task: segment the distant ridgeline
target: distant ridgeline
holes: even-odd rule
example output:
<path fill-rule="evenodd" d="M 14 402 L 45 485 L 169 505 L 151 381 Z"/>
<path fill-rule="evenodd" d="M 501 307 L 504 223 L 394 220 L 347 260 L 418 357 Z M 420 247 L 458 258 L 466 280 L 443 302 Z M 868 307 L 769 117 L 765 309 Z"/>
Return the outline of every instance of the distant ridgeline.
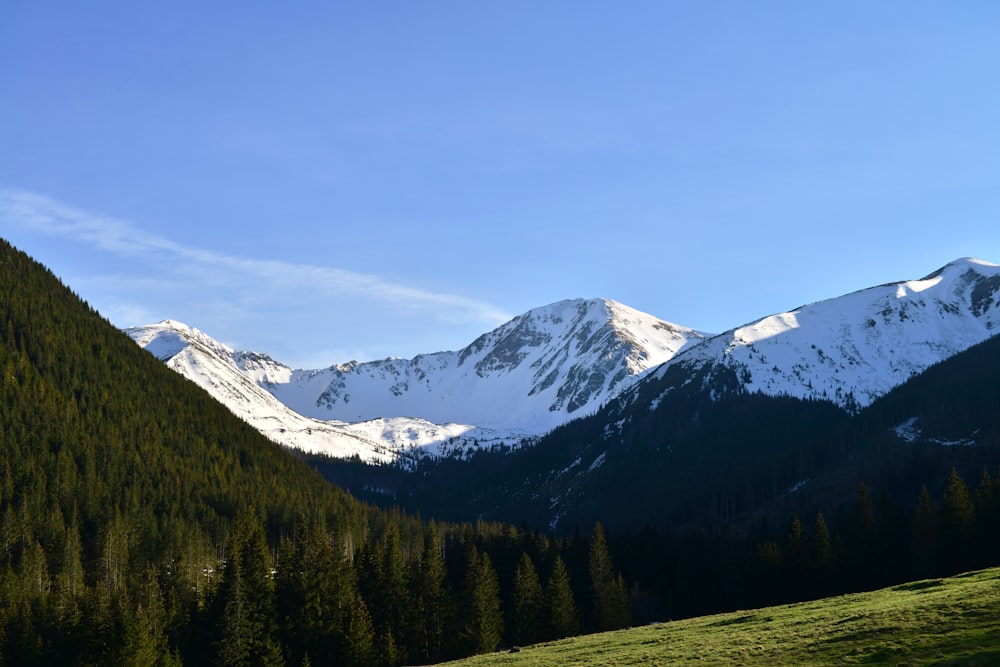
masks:
<path fill-rule="evenodd" d="M 309 462 L 326 476 L 371 502 L 390 503 L 450 520 L 469 520 L 480 517 L 547 528 L 556 521 L 563 532 L 600 521 L 613 533 L 650 529 L 679 533 L 690 530 L 749 535 L 763 522 L 786 523 L 793 517 L 855 505 L 859 483 L 865 482 L 875 495 L 887 490 L 899 505 L 915 507 L 922 483 L 937 497 L 952 467 L 972 483 L 986 470 L 994 472 L 1000 461 L 1000 338 L 995 337 L 931 367 L 852 416 L 831 402 L 747 393 L 731 371 L 707 365 L 694 373 L 675 367 L 661 377 L 640 382 L 633 394 L 612 402 L 596 414 L 557 428 L 535 446 L 508 453 L 481 452 L 468 460 L 423 460 L 412 474 L 381 467 L 314 458 Z"/>
<path fill-rule="evenodd" d="M 445 503 L 462 503 L 477 515 L 464 524 L 423 521 L 398 509 L 375 509 L 342 491 L 116 330 L 35 261 L 0 241 L 0 664 L 217 665 L 282 664 L 394 665 L 417 664 L 636 623 L 834 593 L 999 562 L 1000 484 L 984 470 L 996 471 L 999 354 L 996 339 L 938 366 L 853 417 L 826 404 L 724 392 L 726 376 L 714 376 L 716 403 L 680 391 L 626 426 L 619 449 L 608 449 L 597 466 L 598 444 L 617 405 L 558 430 L 536 447 L 505 458 L 473 457 L 464 484 L 446 493 L 431 467 L 410 479 L 426 478 L 425 486 L 397 487 L 397 502 L 423 506 L 422 515 L 447 518 Z M 566 518 L 583 529 L 556 537 L 537 518 L 557 494 L 580 509 Z M 479 515 L 507 518 L 523 526 L 479 520 Z M 564 470 L 569 476 L 542 479 L 540 470 Z M 677 459 L 661 445 L 668 433 Z"/>

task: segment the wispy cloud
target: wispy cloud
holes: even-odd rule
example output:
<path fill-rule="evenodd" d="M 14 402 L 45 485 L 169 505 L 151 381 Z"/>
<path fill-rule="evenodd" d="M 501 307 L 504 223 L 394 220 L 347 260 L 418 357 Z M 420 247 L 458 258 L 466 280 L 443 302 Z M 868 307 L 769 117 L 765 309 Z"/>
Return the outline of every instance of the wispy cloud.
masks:
<path fill-rule="evenodd" d="M 429 291 L 388 281 L 376 275 L 359 273 L 338 268 L 236 256 L 178 243 L 162 236 L 145 232 L 130 222 L 90 213 L 33 192 L 0 189 L 0 220 L 6 225 L 15 225 L 45 234 L 74 239 L 90 246 L 122 256 L 156 263 L 162 269 L 193 276 L 205 283 L 245 290 L 247 299 L 253 300 L 249 287 L 276 292 L 307 290 L 314 296 L 321 294 L 331 298 L 348 296 L 378 299 L 411 312 L 421 312 L 446 322 L 480 322 L 496 324 L 510 319 L 510 315 L 492 304 L 453 294 Z"/>

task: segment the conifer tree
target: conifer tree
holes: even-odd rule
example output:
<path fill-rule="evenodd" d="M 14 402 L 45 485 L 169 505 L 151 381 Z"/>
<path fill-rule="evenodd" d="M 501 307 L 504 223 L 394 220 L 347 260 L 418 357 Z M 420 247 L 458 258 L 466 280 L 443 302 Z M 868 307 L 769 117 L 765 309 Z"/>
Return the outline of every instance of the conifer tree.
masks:
<path fill-rule="evenodd" d="M 342 549 L 335 548 L 331 537 L 320 525 L 307 528 L 302 527 L 296 532 L 301 535 L 295 547 L 284 547 L 278 569 L 277 599 L 286 654 L 291 664 L 298 664 L 307 654 L 315 664 L 332 664 L 342 661 L 345 651 L 343 635 L 347 624 L 348 613 L 355 601 L 357 588 L 353 570 L 347 562 Z"/>
<path fill-rule="evenodd" d="M 56 577 L 57 607 L 57 615 L 61 622 L 74 625 L 79 616 L 79 600 L 84 591 L 84 580 L 82 560 L 82 549 L 78 527 L 78 522 L 75 512 L 69 523 L 64 528 L 63 556 L 60 571 Z"/>
<path fill-rule="evenodd" d="M 230 547 L 225 569 L 216 600 L 215 625 L 215 664 L 231 667 L 242 667 L 248 665 L 277 665 L 282 663 L 278 645 L 275 640 L 276 618 L 273 583 L 271 579 L 271 565 L 261 525 L 250 510 L 240 521 Z"/>
<path fill-rule="evenodd" d="M 411 563 L 409 580 L 410 604 L 410 619 L 407 624 L 411 635 L 408 642 L 414 659 L 429 663 L 439 662 L 445 658 L 446 636 L 449 628 L 453 627 L 454 605 L 453 595 L 448 583 L 446 566 L 442 554 L 442 545 L 432 524 L 426 531 L 423 551 L 420 559 Z"/>
<path fill-rule="evenodd" d="M 555 639 L 577 635 L 580 631 L 579 613 L 573 595 L 568 574 L 564 563 L 560 555 L 556 554 L 552 570 L 546 586 L 546 612 L 548 623 L 548 639 Z"/>
<path fill-rule="evenodd" d="M 834 567 L 834 549 L 826 522 L 823 513 L 818 511 L 810 538 L 810 560 L 813 578 L 811 588 L 814 594 L 824 595 L 829 593 L 833 588 L 832 578 Z"/>
<path fill-rule="evenodd" d="M 523 553 L 515 571 L 510 623 L 512 627 L 512 638 L 514 643 L 522 645 L 533 644 L 543 640 L 544 636 L 542 620 L 544 611 L 544 595 L 534 563 L 527 553 Z"/>
<path fill-rule="evenodd" d="M 949 572 L 959 571 L 970 566 L 973 549 L 972 537 L 975 515 L 975 508 L 967 486 L 953 466 L 947 479 L 941 501 L 940 526 L 942 542 L 942 561 Z"/>
<path fill-rule="evenodd" d="M 473 543 L 466 547 L 466 570 L 463 582 L 461 613 L 461 635 L 467 654 L 476 654 L 492 652 L 498 647 L 503 637 L 504 627 L 501 606 L 499 581 L 488 554 L 480 553 Z"/>
<path fill-rule="evenodd" d="M 348 612 L 344 638 L 345 651 L 344 664 L 348 667 L 366 667 L 373 664 L 375 660 L 374 639 L 374 630 L 371 617 L 361 596 L 356 590 Z"/>
<path fill-rule="evenodd" d="M 589 556 L 589 572 L 593 597 L 595 629 L 599 631 L 619 629 L 629 626 L 631 622 L 631 610 L 628 592 L 621 577 L 616 575 L 608 550 L 606 537 L 601 523 L 596 523 Z"/>
<path fill-rule="evenodd" d="M 393 523 L 389 523 L 381 539 L 367 546 L 363 556 L 362 569 L 365 582 L 363 591 L 374 626 L 379 663 L 388 665 L 399 664 L 405 660 L 406 634 L 405 621 L 408 615 L 408 598 L 406 568 L 401 548 L 398 527 Z"/>

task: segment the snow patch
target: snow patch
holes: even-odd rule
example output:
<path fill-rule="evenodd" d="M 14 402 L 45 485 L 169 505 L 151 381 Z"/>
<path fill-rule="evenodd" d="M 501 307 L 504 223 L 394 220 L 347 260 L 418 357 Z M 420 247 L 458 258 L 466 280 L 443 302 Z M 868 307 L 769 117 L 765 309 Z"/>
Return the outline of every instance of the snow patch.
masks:
<path fill-rule="evenodd" d="M 913 417 L 898 425 L 893 429 L 899 438 L 911 444 L 917 441 L 921 435 L 921 430 L 917 424 L 919 418 Z"/>

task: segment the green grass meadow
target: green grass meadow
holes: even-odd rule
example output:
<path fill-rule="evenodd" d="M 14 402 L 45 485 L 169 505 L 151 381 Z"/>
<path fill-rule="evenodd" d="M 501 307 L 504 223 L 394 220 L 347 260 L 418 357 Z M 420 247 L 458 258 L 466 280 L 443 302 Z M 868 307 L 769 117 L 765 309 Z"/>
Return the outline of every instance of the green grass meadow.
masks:
<path fill-rule="evenodd" d="M 913 582 L 873 592 L 847 595 L 811 602 L 715 615 L 563 640 L 525 647 L 516 653 L 502 652 L 478 656 L 447 664 L 477 666 L 512 665 L 536 667 L 582 665 L 1000 665 L 1000 569 L 994 568 L 948 578 Z"/>

